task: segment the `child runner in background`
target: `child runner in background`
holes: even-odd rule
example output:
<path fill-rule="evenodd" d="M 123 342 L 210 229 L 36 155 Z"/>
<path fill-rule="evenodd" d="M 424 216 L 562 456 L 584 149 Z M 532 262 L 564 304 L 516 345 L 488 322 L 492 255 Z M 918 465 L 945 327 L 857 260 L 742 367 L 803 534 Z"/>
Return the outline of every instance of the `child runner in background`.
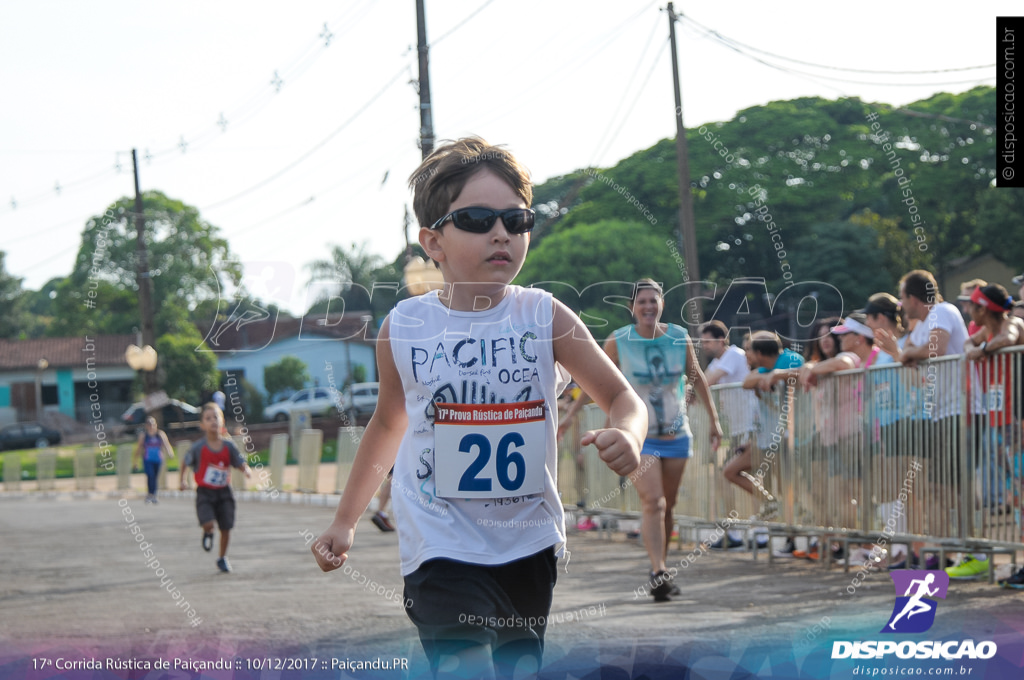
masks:
<path fill-rule="evenodd" d="M 163 462 L 170 458 L 174 458 L 174 452 L 164 432 L 158 429 L 156 419 L 151 416 L 146 419 L 144 432 L 140 433 L 135 453 L 136 459 L 142 462 L 147 479 L 147 492 L 146 503 L 158 503 L 157 496 L 157 486 L 159 474 Z"/>
<path fill-rule="evenodd" d="M 524 263 L 534 221 L 531 184 L 526 169 L 508 152 L 476 137 L 440 145 L 413 174 L 414 208 L 420 227 L 419 242 L 444 273 L 445 288 L 400 302 L 382 325 L 377 346 L 379 403 L 363 437 L 333 523 L 311 547 L 322 570 L 339 569 L 352 549 L 356 525 L 385 474 L 394 464 L 394 482 L 402 491 L 391 496 L 398 529 L 407 610 L 435 675 L 480 678 L 530 677 L 538 672 L 559 555 L 565 546 L 564 515 L 556 484 L 557 395 L 569 379 L 566 369 L 609 416 L 609 427 L 583 434 L 582 445 L 595 444 L 602 460 L 618 475 L 634 471 L 647 427 L 646 408 L 595 341 L 577 315 L 545 291 L 510 285 Z"/>
<path fill-rule="evenodd" d="M 248 479 L 250 471 L 237 447 L 230 440 L 223 437 L 224 420 L 221 408 L 212 402 L 204 405 L 201 413 L 200 428 L 206 436 L 192 445 L 186 455 L 181 467 L 180 486 L 183 491 L 186 487 L 186 472 L 189 467 L 193 468 L 196 485 L 196 508 L 199 523 L 203 529 L 202 548 L 209 552 L 213 546 L 213 527 L 215 519 L 220 530 L 220 546 L 217 567 L 223 572 L 230 572 L 231 568 L 226 556 L 231 531 L 235 521 L 235 502 L 230 485 L 230 468 L 234 467 L 243 471 Z"/>

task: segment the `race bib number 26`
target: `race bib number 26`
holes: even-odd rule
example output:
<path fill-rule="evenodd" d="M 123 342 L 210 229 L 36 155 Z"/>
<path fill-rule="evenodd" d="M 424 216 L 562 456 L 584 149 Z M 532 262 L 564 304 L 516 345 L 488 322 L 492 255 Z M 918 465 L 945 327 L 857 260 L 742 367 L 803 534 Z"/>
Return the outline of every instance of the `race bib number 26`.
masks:
<path fill-rule="evenodd" d="M 500 498 L 540 493 L 544 490 L 546 447 L 545 409 L 543 400 L 503 404 L 436 404 L 434 425 L 436 494 L 444 498 Z"/>

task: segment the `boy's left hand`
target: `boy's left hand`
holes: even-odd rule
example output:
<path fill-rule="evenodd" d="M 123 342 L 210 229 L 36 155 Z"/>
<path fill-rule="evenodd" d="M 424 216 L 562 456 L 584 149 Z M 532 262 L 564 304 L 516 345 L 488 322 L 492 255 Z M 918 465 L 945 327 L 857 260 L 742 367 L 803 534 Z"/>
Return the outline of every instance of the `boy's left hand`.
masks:
<path fill-rule="evenodd" d="M 599 456 L 611 470 L 620 476 L 626 476 L 639 466 L 640 458 L 639 452 L 640 448 L 639 444 L 634 437 L 624 430 L 615 428 L 607 428 L 585 432 L 581 440 L 581 446 L 593 445 L 597 448 Z"/>

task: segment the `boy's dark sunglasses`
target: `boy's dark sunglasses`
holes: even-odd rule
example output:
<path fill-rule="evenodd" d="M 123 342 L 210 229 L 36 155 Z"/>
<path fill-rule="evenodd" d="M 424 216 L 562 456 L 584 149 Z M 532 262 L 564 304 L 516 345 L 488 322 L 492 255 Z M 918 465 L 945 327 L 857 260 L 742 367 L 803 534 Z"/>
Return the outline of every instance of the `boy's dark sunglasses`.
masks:
<path fill-rule="evenodd" d="M 520 209 L 496 210 L 480 207 L 468 207 L 453 211 L 440 219 L 433 224 L 431 229 L 437 229 L 450 219 L 456 228 L 468 232 L 480 234 L 489 232 L 500 216 L 507 231 L 512 234 L 521 234 L 530 232 L 534 226 L 535 212 L 531 209 Z"/>

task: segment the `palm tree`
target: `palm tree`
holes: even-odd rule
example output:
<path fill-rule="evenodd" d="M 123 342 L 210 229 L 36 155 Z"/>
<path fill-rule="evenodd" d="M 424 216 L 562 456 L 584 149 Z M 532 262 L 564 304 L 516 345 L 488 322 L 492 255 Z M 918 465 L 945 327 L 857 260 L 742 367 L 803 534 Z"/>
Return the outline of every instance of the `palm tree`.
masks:
<path fill-rule="evenodd" d="M 349 249 L 336 245 L 331 246 L 330 259 L 311 262 L 306 265 L 311 274 L 310 282 L 333 282 L 338 286 L 333 293 L 344 299 L 347 309 L 369 310 L 376 316 L 383 301 L 370 297 L 374 282 L 396 279 L 392 270 L 390 279 L 388 269 L 394 270 L 381 256 L 368 252 L 368 243 L 352 243 Z M 308 312 L 321 313 L 328 311 L 328 299 L 326 295 L 316 301 Z"/>

